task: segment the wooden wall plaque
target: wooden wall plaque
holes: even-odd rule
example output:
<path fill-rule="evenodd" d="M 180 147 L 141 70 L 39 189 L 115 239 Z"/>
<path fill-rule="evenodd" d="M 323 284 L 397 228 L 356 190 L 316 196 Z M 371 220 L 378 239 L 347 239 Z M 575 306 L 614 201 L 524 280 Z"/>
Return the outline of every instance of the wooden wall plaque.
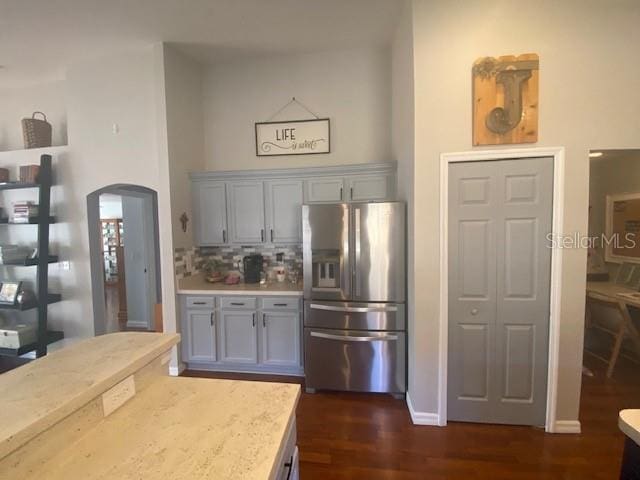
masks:
<path fill-rule="evenodd" d="M 473 145 L 486 145 L 532 143 L 538 141 L 538 104 L 539 58 L 537 54 L 523 54 L 518 56 L 484 57 L 477 60 L 473 66 Z"/>

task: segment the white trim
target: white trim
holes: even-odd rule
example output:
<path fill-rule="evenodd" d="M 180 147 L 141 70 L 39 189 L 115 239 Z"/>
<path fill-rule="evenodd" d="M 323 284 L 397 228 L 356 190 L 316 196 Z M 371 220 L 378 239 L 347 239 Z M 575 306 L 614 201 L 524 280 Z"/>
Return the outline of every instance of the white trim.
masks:
<path fill-rule="evenodd" d="M 421 412 L 417 412 L 414 408 L 410 396 L 409 391 L 406 394 L 406 401 L 410 414 L 413 424 L 417 425 L 440 426 L 439 416 L 437 413 Z"/>
<path fill-rule="evenodd" d="M 564 175 L 565 147 L 537 147 L 446 153 L 441 154 L 440 161 L 440 288 L 439 355 L 439 385 L 438 408 L 439 426 L 447 425 L 447 372 L 448 340 L 448 182 L 448 171 L 449 163 L 462 162 L 545 157 L 554 157 L 552 230 L 553 239 L 562 235 L 563 229 L 564 199 Z M 550 433 L 559 432 L 556 420 L 556 412 L 558 377 L 558 362 L 561 296 L 562 264 L 562 249 L 552 249 L 551 268 L 550 315 L 549 330 L 549 346 L 546 417 L 545 430 Z M 567 428 L 568 421 L 563 421 L 561 428 Z"/>
<path fill-rule="evenodd" d="M 562 434 L 581 434 L 581 423 L 576 420 L 557 420 L 554 425 L 553 433 Z"/>
<path fill-rule="evenodd" d="M 169 375 L 172 376 L 180 376 L 183 371 L 185 370 L 186 366 L 184 363 L 180 362 L 178 366 L 169 366 Z"/>

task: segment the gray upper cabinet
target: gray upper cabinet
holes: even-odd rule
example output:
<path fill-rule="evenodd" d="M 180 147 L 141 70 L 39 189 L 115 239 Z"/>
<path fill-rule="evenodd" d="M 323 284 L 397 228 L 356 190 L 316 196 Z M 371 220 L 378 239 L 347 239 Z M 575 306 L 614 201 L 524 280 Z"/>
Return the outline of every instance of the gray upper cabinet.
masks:
<path fill-rule="evenodd" d="M 346 178 L 348 196 L 348 200 L 356 202 L 377 201 L 383 201 L 393 198 L 394 194 L 393 177 L 389 175 L 380 174 L 382 175 L 366 175 L 350 176 Z"/>
<path fill-rule="evenodd" d="M 193 207 L 195 222 L 194 220 L 195 235 L 196 243 L 201 246 L 214 245 L 220 245 L 227 242 L 227 208 L 226 187 L 224 182 L 195 182 L 193 185 L 193 193 L 194 203 Z"/>
<path fill-rule="evenodd" d="M 387 201 L 395 200 L 396 190 L 396 170 L 394 164 L 361 164 L 359 165 L 225 172 L 197 172 L 191 174 L 193 194 L 193 209 L 195 241 L 198 246 L 211 246 L 231 244 L 252 245 L 269 243 L 282 244 L 301 244 L 301 203 L 325 203 Z"/>
<path fill-rule="evenodd" d="M 236 311 L 221 311 L 221 322 L 220 326 L 221 344 L 221 362 L 235 363 L 256 364 L 258 360 L 257 345 L 257 312 L 244 310 Z"/>
<path fill-rule="evenodd" d="M 302 237 L 301 206 L 303 202 L 303 180 L 274 180 L 265 182 L 266 196 L 266 208 L 267 242 L 276 243 L 301 243 Z"/>
<path fill-rule="evenodd" d="M 263 181 L 235 181 L 227 183 L 227 193 L 229 209 L 230 243 L 251 244 L 264 243 L 266 239 Z"/>
<path fill-rule="evenodd" d="M 187 310 L 187 332 L 186 352 L 188 361 L 199 362 L 205 361 L 210 362 L 216 361 L 216 343 L 215 312 L 212 310 Z"/>
<path fill-rule="evenodd" d="M 330 203 L 341 202 L 345 200 L 344 195 L 344 177 L 340 176 L 334 176 L 332 177 L 319 177 L 307 179 L 305 182 L 305 203 Z"/>

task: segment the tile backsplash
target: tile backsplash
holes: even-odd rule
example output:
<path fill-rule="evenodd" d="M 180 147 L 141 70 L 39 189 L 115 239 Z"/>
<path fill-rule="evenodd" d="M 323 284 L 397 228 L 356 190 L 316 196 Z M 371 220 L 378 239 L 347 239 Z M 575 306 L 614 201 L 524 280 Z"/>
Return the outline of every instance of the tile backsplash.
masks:
<path fill-rule="evenodd" d="M 228 246 L 212 247 L 176 248 L 174 255 L 176 277 L 181 278 L 190 276 L 201 272 L 205 262 L 210 259 L 219 261 L 224 271 L 235 270 L 234 263 L 241 262 L 244 256 L 252 254 L 262 254 L 268 271 L 270 267 L 277 265 L 276 256 L 279 252 L 283 254 L 283 262 L 288 271 L 295 269 L 302 274 L 302 245 L 266 245 L 250 246 L 230 245 Z"/>

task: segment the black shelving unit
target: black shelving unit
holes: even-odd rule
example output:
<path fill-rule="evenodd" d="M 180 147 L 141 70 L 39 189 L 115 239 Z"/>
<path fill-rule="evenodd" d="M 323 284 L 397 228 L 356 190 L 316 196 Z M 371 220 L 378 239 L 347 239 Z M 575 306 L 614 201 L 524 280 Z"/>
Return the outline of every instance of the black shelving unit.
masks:
<path fill-rule="evenodd" d="M 61 301 L 61 295 L 48 292 L 49 263 L 57 263 L 58 257 L 49 254 L 49 229 L 51 224 L 55 222 L 55 218 L 50 215 L 50 197 L 52 181 L 52 159 L 50 155 L 41 155 L 38 183 L 30 183 L 12 182 L 0 184 L 0 191 L 20 189 L 38 189 L 38 216 L 30 219 L 28 223 L 10 223 L 8 218 L 0 218 L 0 225 L 37 225 L 37 239 L 38 257 L 26 259 L 22 261 L 5 263 L 4 265 L 17 266 L 36 266 L 36 289 L 34 298 L 23 303 L 14 305 L 0 304 L 0 309 L 6 309 L 22 311 L 37 309 L 37 341 L 32 344 L 23 346 L 18 349 L 0 348 L 0 355 L 23 355 L 35 350 L 37 359 L 47 354 L 47 345 L 60 340 L 64 337 L 63 332 L 48 330 L 48 305 Z"/>

